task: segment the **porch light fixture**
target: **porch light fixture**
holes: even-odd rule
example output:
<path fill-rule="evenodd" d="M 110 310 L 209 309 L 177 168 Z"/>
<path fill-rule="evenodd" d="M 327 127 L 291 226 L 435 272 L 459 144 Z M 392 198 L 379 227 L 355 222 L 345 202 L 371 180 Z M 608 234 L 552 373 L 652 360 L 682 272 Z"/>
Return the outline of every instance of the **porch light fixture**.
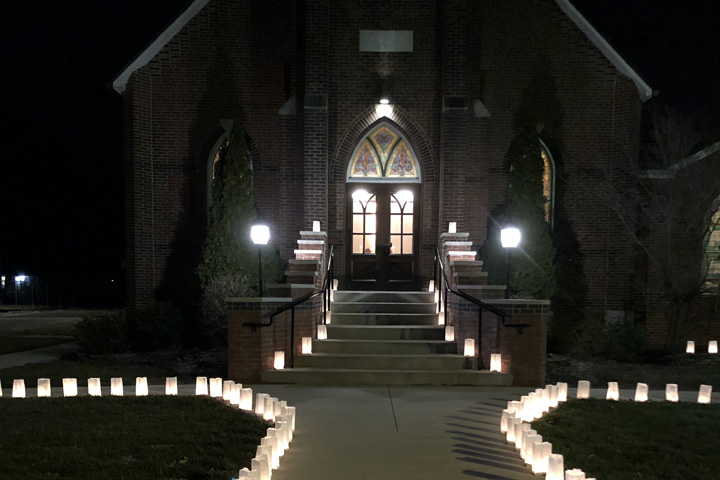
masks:
<path fill-rule="evenodd" d="M 691 340 L 688 340 L 687 342 L 686 349 L 686 353 L 689 354 L 694 354 L 695 352 L 695 342 Z"/>
<path fill-rule="evenodd" d="M 501 244 L 506 252 L 506 282 L 505 297 L 507 300 L 510 296 L 510 272 L 511 250 L 517 247 L 521 240 L 521 232 L 517 227 L 511 226 L 506 226 L 501 229 Z"/>
<path fill-rule="evenodd" d="M 270 231 L 268 226 L 263 224 L 256 224 L 251 227 L 251 238 L 254 244 L 258 246 L 259 272 L 259 276 L 258 297 L 262 297 L 263 288 L 262 281 L 262 246 L 268 243 L 270 236 Z"/>
<path fill-rule="evenodd" d="M 375 109 L 378 118 L 388 117 L 392 116 L 394 110 L 393 106 L 390 102 L 389 98 L 384 97 L 380 99 L 379 104 L 376 104 Z"/>
<path fill-rule="evenodd" d="M 77 378 L 63 378 L 63 395 L 66 397 L 73 397 L 77 396 Z"/>

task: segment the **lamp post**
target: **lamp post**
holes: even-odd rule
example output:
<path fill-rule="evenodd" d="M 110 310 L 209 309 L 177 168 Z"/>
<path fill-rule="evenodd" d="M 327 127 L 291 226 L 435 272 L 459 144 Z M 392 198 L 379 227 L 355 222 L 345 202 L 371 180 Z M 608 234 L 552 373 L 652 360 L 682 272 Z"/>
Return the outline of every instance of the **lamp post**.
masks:
<path fill-rule="evenodd" d="M 501 231 L 501 243 L 506 252 L 506 284 L 505 299 L 509 298 L 510 288 L 510 260 L 511 250 L 515 248 L 519 245 L 521 238 L 521 232 L 517 227 L 511 226 L 504 226 Z"/>
<path fill-rule="evenodd" d="M 261 297 L 263 292 L 262 279 L 262 255 L 261 257 L 262 246 L 268 243 L 270 236 L 269 226 L 262 224 L 256 224 L 251 227 L 251 238 L 254 244 L 258 246 L 259 270 L 259 285 L 258 296 Z"/>

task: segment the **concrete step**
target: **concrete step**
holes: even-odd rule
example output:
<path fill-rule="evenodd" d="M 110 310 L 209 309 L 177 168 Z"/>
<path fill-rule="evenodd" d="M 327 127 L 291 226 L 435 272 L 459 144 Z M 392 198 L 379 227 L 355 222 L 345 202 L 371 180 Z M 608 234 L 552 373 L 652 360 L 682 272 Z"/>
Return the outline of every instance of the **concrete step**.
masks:
<path fill-rule="evenodd" d="M 302 260 L 290 259 L 289 263 L 291 271 L 317 271 L 320 267 L 320 262 L 317 260 Z"/>
<path fill-rule="evenodd" d="M 477 358 L 450 354 L 436 355 L 438 354 L 414 355 L 386 354 L 369 354 L 347 353 L 338 354 L 320 353 L 315 353 L 307 355 L 297 355 L 294 359 L 294 367 L 299 368 L 340 369 L 389 370 L 443 370 L 466 369 L 477 369 Z"/>
<path fill-rule="evenodd" d="M 454 268 L 456 272 L 467 269 L 474 271 L 481 269 L 483 265 L 483 261 L 479 260 L 473 261 L 466 260 L 464 261 L 449 261 L 450 266 Z"/>
<path fill-rule="evenodd" d="M 430 314 L 435 313 L 437 307 L 435 303 L 412 303 L 380 302 L 373 303 L 363 302 L 342 302 L 334 301 L 332 305 L 333 314 L 346 313 L 403 313 Z"/>
<path fill-rule="evenodd" d="M 488 272 L 455 272 L 454 275 L 456 283 L 460 285 L 487 285 Z"/>
<path fill-rule="evenodd" d="M 407 370 L 403 371 L 383 370 L 355 370 L 333 369 L 292 368 L 294 369 L 274 370 L 262 372 L 262 383 L 287 383 L 311 385 L 438 385 L 501 386 L 510 386 L 512 382 L 512 375 L 495 372 L 471 370 L 451 370 L 447 371 L 439 370 Z"/>
<path fill-rule="evenodd" d="M 424 325 L 426 326 L 437 325 L 438 314 L 427 314 L 388 313 L 338 313 L 333 310 L 332 319 L 332 324 L 337 325 Z"/>
<path fill-rule="evenodd" d="M 313 291 L 315 287 L 314 284 L 306 284 L 288 283 L 286 284 L 274 284 L 268 285 L 269 296 L 274 297 L 292 297 L 293 289 L 296 296 L 300 296 Z"/>
<path fill-rule="evenodd" d="M 295 271 L 291 270 L 289 271 L 285 271 L 285 275 L 288 283 L 307 284 L 314 284 L 317 277 L 317 271 Z"/>
<path fill-rule="evenodd" d="M 313 341 L 313 353 L 349 353 L 372 354 L 402 354 L 411 355 L 415 354 L 419 355 L 426 354 L 457 354 L 458 346 L 456 342 L 448 342 L 440 340 L 347 340 L 329 339 L 327 340 L 317 340 Z"/>
<path fill-rule="evenodd" d="M 445 340 L 444 326 L 372 326 L 350 325 L 341 325 L 332 324 L 327 325 L 328 339 L 361 340 Z"/>
<path fill-rule="evenodd" d="M 434 300 L 434 292 L 384 292 L 362 291 L 336 291 L 334 294 L 334 300 L 338 302 L 365 302 L 376 303 L 380 302 L 385 303 L 432 303 Z"/>

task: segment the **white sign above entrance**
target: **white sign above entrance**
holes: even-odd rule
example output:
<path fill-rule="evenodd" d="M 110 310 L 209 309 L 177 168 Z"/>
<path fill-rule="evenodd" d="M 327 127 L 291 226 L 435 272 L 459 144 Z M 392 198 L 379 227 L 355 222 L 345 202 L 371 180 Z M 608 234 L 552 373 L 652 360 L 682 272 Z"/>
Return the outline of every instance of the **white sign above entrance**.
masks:
<path fill-rule="evenodd" d="M 413 30 L 360 30 L 359 37 L 359 51 L 364 52 L 413 52 Z"/>

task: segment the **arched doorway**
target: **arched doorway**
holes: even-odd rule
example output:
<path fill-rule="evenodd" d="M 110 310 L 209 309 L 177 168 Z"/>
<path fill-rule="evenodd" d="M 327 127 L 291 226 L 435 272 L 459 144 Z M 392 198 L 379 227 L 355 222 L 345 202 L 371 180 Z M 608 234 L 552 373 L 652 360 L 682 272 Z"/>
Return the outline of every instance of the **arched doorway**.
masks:
<path fill-rule="evenodd" d="M 421 174 L 416 156 L 410 144 L 401 133 L 388 122 L 384 121 L 371 127 L 358 143 L 349 161 L 346 179 L 346 234 L 345 238 L 346 266 L 346 284 L 350 289 L 369 290 L 415 290 L 419 288 L 419 260 L 421 204 Z"/>

